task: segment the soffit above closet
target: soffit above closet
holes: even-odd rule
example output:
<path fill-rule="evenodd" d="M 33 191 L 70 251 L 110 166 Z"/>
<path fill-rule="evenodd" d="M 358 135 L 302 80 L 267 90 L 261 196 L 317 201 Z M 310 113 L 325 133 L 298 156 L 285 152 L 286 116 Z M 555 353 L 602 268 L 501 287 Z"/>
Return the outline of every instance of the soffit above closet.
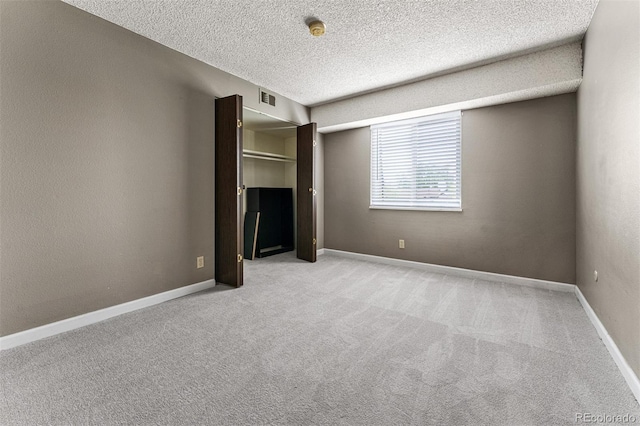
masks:
<path fill-rule="evenodd" d="M 245 129 L 270 135 L 285 139 L 296 137 L 297 127 L 295 124 L 255 111 L 245 107 L 243 110 L 243 126 Z"/>
<path fill-rule="evenodd" d="M 151 1 L 111 0 L 63 0 L 68 3 L 185 54 L 305 105 L 312 106 L 499 60 L 581 39 L 586 31 L 598 0 L 352 0 L 265 0 L 251 1 L 225 0 Z M 312 18 L 322 19 L 327 25 L 326 35 L 319 37 L 310 36 L 306 23 Z"/>

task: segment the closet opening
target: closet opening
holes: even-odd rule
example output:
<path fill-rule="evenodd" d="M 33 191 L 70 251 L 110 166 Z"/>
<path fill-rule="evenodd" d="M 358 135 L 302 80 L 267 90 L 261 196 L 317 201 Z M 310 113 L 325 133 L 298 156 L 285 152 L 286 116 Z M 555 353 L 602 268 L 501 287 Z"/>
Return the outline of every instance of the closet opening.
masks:
<path fill-rule="evenodd" d="M 316 220 L 315 158 L 317 123 L 298 125 L 243 106 L 242 95 L 233 95 L 215 99 L 215 208 L 215 276 L 216 282 L 238 287 L 243 286 L 243 267 L 244 261 L 295 250 L 296 258 L 315 263 L 317 254 Z"/>
<path fill-rule="evenodd" d="M 297 192 L 297 125 L 244 106 L 243 111 L 243 196 L 244 258 L 249 261 L 256 259 L 296 250 Z"/>

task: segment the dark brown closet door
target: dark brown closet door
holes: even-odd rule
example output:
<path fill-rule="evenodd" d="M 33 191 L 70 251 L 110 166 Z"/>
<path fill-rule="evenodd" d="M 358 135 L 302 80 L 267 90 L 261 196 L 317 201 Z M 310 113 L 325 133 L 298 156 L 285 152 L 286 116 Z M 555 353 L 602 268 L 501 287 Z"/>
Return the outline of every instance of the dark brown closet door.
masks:
<path fill-rule="evenodd" d="M 216 282 L 239 287 L 243 285 L 243 266 L 242 191 L 242 154 L 243 149 L 242 128 L 242 96 L 234 95 L 226 98 L 216 99 L 215 104 L 215 253 L 215 276 Z"/>
<path fill-rule="evenodd" d="M 316 206 L 315 169 L 316 123 L 311 123 L 297 128 L 297 246 L 297 257 L 310 262 L 316 262 L 316 250 L 317 246 L 316 233 Z"/>

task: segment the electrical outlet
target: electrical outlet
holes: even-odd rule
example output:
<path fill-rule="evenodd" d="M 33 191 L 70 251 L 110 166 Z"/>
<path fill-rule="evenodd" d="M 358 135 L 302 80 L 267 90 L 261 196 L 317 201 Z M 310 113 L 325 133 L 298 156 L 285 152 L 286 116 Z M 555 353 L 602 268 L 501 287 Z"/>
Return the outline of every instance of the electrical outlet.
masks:
<path fill-rule="evenodd" d="M 405 247 L 405 241 L 404 239 L 400 239 L 399 242 L 399 247 L 400 249 L 404 249 Z"/>
<path fill-rule="evenodd" d="M 197 257 L 197 268 L 203 268 L 204 266 L 204 256 L 201 256 Z"/>

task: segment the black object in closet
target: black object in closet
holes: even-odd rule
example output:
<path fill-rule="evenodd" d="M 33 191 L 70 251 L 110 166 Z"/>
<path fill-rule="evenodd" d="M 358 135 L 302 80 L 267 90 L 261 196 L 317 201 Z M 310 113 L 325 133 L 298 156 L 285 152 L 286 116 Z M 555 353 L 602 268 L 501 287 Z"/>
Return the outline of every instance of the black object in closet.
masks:
<path fill-rule="evenodd" d="M 260 212 L 255 254 L 258 258 L 294 250 L 293 211 L 292 188 L 266 188 L 260 187 L 258 188 L 247 188 L 247 212 Z"/>

